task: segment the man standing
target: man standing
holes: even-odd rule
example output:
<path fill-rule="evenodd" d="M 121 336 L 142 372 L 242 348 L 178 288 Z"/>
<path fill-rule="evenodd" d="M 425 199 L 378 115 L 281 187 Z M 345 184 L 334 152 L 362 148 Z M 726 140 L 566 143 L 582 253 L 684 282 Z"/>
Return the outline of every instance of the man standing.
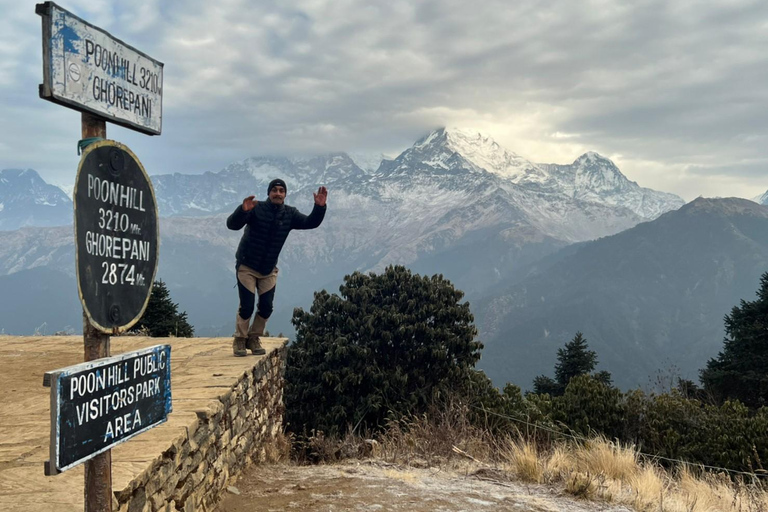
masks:
<path fill-rule="evenodd" d="M 253 195 L 245 198 L 242 203 L 227 219 L 227 227 L 232 230 L 238 230 L 246 226 L 236 254 L 236 270 L 240 303 L 236 321 L 236 330 L 233 343 L 234 356 L 246 356 L 248 348 L 256 355 L 266 354 L 258 338 L 263 335 L 266 323 L 273 310 L 273 302 L 278 271 L 276 264 L 281 250 L 291 229 L 314 229 L 320 225 L 325 215 L 327 195 L 327 187 L 320 187 L 317 193 L 313 193 L 315 205 L 309 216 L 302 214 L 295 208 L 284 204 L 287 188 L 284 180 L 276 179 L 269 183 L 267 201 L 258 202 Z M 256 314 L 249 328 L 249 324 L 258 295 L 258 304 Z"/>

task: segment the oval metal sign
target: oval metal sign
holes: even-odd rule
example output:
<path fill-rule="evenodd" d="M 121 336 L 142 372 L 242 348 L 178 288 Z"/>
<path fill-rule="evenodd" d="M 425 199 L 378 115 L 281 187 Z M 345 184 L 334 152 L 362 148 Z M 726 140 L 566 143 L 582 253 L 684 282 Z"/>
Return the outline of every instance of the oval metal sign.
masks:
<path fill-rule="evenodd" d="M 105 140 L 90 144 L 81 157 L 74 191 L 76 264 L 79 295 L 85 312 L 92 324 L 102 332 L 116 334 L 132 327 L 142 316 L 149 300 L 158 262 L 159 243 L 157 205 L 153 187 L 145 169 L 131 150 L 118 142 Z"/>

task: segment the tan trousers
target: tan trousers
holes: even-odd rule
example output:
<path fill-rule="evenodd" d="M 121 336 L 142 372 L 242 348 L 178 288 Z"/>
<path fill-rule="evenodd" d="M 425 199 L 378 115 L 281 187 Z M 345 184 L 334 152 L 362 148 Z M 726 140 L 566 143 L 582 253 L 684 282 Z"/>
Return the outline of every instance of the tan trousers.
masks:
<path fill-rule="evenodd" d="M 263 336 L 267 320 L 272 311 L 272 301 L 278 273 L 277 266 L 269 275 L 264 275 L 244 265 L 240 265 L 237 271 L 237 278 L 240 285 L 240 306 L 236 318 L 236 330 L 235 335 L 239 337 L 246 337 L 250 335 Z M 258 295 L 258 309 L 249 328 L 250 314 L 254 308 L 255 296 Z M 243 318 L 241 314 L 245 308 L 248 318 Z M 265 314 L 266 318 L 260 315 L 260 312 Z"/>

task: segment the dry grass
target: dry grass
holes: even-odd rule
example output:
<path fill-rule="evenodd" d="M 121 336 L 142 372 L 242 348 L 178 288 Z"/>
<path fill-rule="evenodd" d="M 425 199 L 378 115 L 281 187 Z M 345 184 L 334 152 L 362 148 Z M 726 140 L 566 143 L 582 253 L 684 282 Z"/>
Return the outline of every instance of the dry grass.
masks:
<path fill-rule="evenodd" d="M 471 425 L 467 419 L 467 407 L 452 403 L 439 410 L 435 409 L 428 414 L 390 422 L 385 432 L 379 436 L 382 458 L 389 462 L 402 463 L 427 467 L 437 466 L 452 462 L 457 458 L 456 448 L 466 456 L 478 460 L 488 460 L 493 457 L 494 441 L 488 433 Z"/>
<path fill-rule="evenodd" d="M 543 480 L 545 472 L 545 461 L 540 455 L 538 450 L 535 444 L 521 437 L 517 439 L 508 438 L 506 442 L 501 448 L 502 459 L 506 460 L 515 476 L 524 482 L 541 483 Z"/>
<path fill-rule="evenodd" d="M 734 481 L 726 476 L 691 470 L 684 466 L 668 471 L 652 461 L 643 461 L 634 446 L 624 445 L 598 437 L 582 443 L 541 444 L 542 440 L 535 435 L 501 439 L 495 438 L 486 430 L 476 428 L 468 422 L 465 408 L 455 405 L 421 416 L 392 421 L 376 441 L 349 434 L 343 440 L 329 440 L 320 433 L 310 438 L 309 447 L 315 461 L 328 462 L 348 458 L 375 457 L 394 463 L 422 467 L 473 465 L 523 482 L 559 486 L 567 493 L 582 499 L 605 501 L 628 506 L 639 512 L 768 512 L 768 492 L 757 482 Z"/>
<path fill-rule="evenodd" d="M 566 446 L 562 444 L 553 447 L 548 454 L 545 460 L 545 482 L 551 483 L 564 481 L 568 474 L 576 467 L 576 463 L 572 451 Z"/>
<path fill-rule="evenodd" d="M 565 480 L 565 492 L 573 495 L 579 498 L 588 499 L 593 499 L 597 496 L 599 488 L 594 476 L 588 473 L 576 472 L 571 472 Z"/>
<path fill-rule="evenodd" d="M 625 489 L 621 501 L 632 506 L 639 511 L 657 511 L 663 503 L 663 498 L 668 491 L 667 484 L 668 479 L 666 473 L 660 468 L 651 464 L 638 468 L 638 470 Z"/>
<path fill-rule="evenodd" d="M 679 485 L 673 499 L 678 509 L 695 512 L 705 512 L 727 510 L 750 511 L 768 511 L 768 496 L 753 485 L 745 485 L 740 482 L 733 483 L 726 475 L 706 473 L 701 476 L 694 475 L 692 471 L 684 467 L 679 473 Z"/>
<path fill-rule="evenodd" d="M 626 446 L 600 438 L 596 438 L 586 443 L 581 447 L 575 450 L 575 459 L 580 470 L 596 475 L 603 475 L 608 479 L 625 481 L 634 476 L 638 470 L 638 454 L 633 446 Z"/>
<path fill-rule="evenodd" d="M 265 463 L 273 464 L 287 461 L 290 457 L 291 447 L 291 441 L 288 436 L 281 432 L 276 435 L 271 443 L 266 443 L 264 447 L 264 452 L 257 459 L 258 462 L 267 462 Z"/>
<path fill-rule="evenodd" d="M 393 425 L 381 439 L 383 453 L 388 460 L 402 462 L 427 459 L 433 464 L 450 460 L 458 452 L 485 466 L 493 465 L 519 481 L 562 486 L 565 492 L 582 499 L 605 501 L 628 506 L 640 512 L 768 512 L 768 494 L 759 485 L 733 481 L 726 477 L 701 472 L 701 476 L 685 468 L 670 472 L 653 462 L 643 462 L 634 446 L 624 445 L 598 437 L 583 443 L 564 443 L 544 448 L 537 444 L 534 437 L 521 436 L 495 441 L 487 434 L 459 421 L 450 421 L 447 414 L 438 422 L 431 421 L 429 415 Z M 460 444 L 461 450 L 449 449 Z"/>

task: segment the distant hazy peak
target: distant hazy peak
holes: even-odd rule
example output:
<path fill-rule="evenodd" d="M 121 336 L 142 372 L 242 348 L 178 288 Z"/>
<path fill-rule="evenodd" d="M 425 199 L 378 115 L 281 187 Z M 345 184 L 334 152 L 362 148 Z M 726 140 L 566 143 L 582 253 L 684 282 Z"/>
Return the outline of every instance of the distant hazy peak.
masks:
<path fill-rule="evenodd" d="M 348 154 L 349 156 L 356 165 L 364 171 L 371 173 L 377 171 L 383 160 L 392 160 L 392 158 L 382 153 L 375 153 L 353 152 Z"/>
<path fill-rule="evenodd" d="M 28 226 L 42 226 L 63 225 L 71 222 L 72 201 L 62 190 L 55 186 L 48 184 L 34 169 L 5 169 L 0 172 L 0 230 L 12 230 Z"/>
<path fill-rule="evenodd" d="M 321 161 L 325 161 L 328 166 L 343 163 L 350 163 L 352 160 L 347 153 L 341 152 L 331 152 L 315 155 L 309 155 L 290 157 L 287 159 L 291 162 L 298 165 Z"/>
<path fill-rule="evenodd" d="M 765 193 L 761 195 L 754 198 L 753 201 L 759 204 L 766 205 L 768 205 L 768 191 L 765 192 Z"/>
<path fill-rule="evenodd" d="M 712 213 L 728 215 L 750 215 L 768 218 L 768 207 L 761 205 L 749 200 L 735 197 L 723 198 L 709 198 L 699 197 L 683 206 L 679 211 L 683 212 L 696 214 L 703 213 Z"/>
<path fill-rule="evenodd" d="M 635 182 L 630 181 L 618 168 L 613 161 L 595 152 L 587 152 L 576 159 L 571 166 L 575 173 L 577 182 L 587 179 L 591 182 L 591 187 L 625 188 L 629 186 L 638 186 Z"/>
<path fill-rule="evenodd" d="M 74 190 L 74 183 L 69 184 L 53 183 L 51 184 L 55 186 L 65 193 L 70 200 L 73 200 Z"/>
<path fill-rule="evenodd" d="M 616 167 L 614 162 L 608 158 L 603 156 L 598 153 L 594 151 L 588 151 L 577 158 L 573 163 L 575 165 L 592 165 L 597 164 L 608 165 Z"/>
<path fill-rule="evenodd" d="M 5 183 L 11 180 L 15 180 L 21 178 L 27 178 L 31 179 L 35 181 L 43 181 L 42 179 L 36 171 L 32 169 L 5 169 L 0 171 L 0 179 Z"/>

